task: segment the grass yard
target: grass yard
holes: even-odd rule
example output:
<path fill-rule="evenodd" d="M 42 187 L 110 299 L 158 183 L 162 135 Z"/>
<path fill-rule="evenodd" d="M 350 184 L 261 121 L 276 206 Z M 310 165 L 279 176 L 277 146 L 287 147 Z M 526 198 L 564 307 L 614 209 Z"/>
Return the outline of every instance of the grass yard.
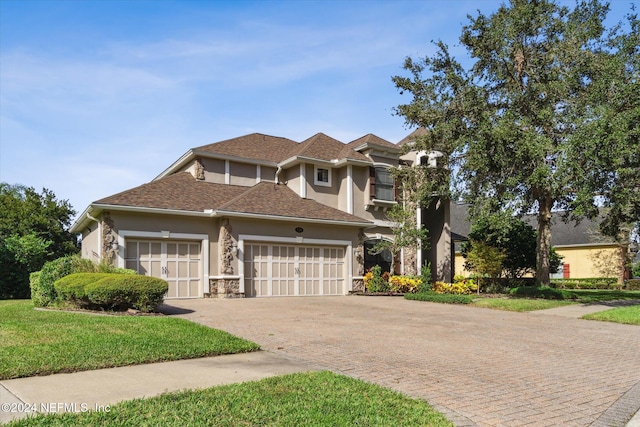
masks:
<path fill-rule="evenodd" d="M 89 314 L 34 310 L 31 300 L 0 300 L 0 380 L 6 379 L 147 363 L 253 351 L 259 349 L 258 345 L 221 331 L 209 328 L 181 319 L 159 316 L 102 316 Z"/>
<path fill-rule="evenodd" d="M 572 295 L 576 299 L 568 300 L 555 300 L 528 298 L 517 298 L 513 297 L 497 298 L 483 298 L 477 299 L 473 302 L 473 306 L 509 311 L 523 312 L 553 308 L 578 303 L 584 304 L 595 303 L 602 301 L 623 300 L 640 300 L 640 291 L 597 290 L 562 290 Z M 626 323 L 635 321 L 632 319 L 627 319 Z M 640 321 L 640 318 L 636 321 Z"/>
<path fill-rule="evenodd" d="M 508 311 L 523 312 L 553 308 L 573 304 L 575 303 L 571 301 L 535 299 L 511 298 L 482 298 L 475 300 L 472 304 L 473 306 Z"/>
<path fill-rule="evenodd" d="M 443 415 L 433 410 L 425 401 L 413 399 L 393 391 L 344 376 L 324 371 L 289 375 L 269 378 L 259 381 L 216 387 L 203 390 L 171 393 L 148 399 L 139 399 L 118 404 L 111 407 L 109 412 L 92 412 L 76 414 L 56 414 L 21 420 L 10 424 L 10 426 L 108 426 L 112 425 L 163 426 L 207 425 L 224 426 L 253 426 L 257 425 L 292 426 L 326 425 L 337 426 L 453 426 Z"/>
<path fill-rule="evenodd" d="M 606 321 L 634 325 L 640 325 L 640 304 L 632 306 L 617 308 L 582 316 L 582 319 Z"/>

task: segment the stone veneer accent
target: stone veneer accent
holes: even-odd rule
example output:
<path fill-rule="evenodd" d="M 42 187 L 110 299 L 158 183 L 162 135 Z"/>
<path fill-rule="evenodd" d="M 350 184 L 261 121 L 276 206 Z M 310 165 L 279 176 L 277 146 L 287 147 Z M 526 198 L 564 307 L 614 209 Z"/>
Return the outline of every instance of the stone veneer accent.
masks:
<path fill-rule="evenodd" d="M 210 293 L 204 296 L 211 298 L 244 298 L 245 294 L 239 292 L 239 277 L 227 277 L 223 278 L 214 278 L 210 279 Z"/>
<path fill-rule="evenodd" d="M 219 237 L 221 258 L 220 261 L 220 274 L 225 275 L 232 275 L 234 271 L 232 266 L 233 254 L 233 242 L 231 234 L 232 229 L 228 218 L 224 218 L 221 222 Z"/>
<path fill-rule="evenodd" d="M 363 229 L 361 228 L 358 234 L 358 245 L 356 248 L 356 254 L 355 258 L 357 265 L 357 270 L 359 275 L 365 275 L 364 266 L 364 243 L 366 236 Z"/>
<path fill-rule="evenodd" d="M 349 292 L 352 293 L 364 293 L 365 289 L 364 279 L 360 278 L 354 278 L 352 281 L 352 291 Z"/>
<path fill-rule="evenodd" d="M 118 251 L 117 245 L 118 237 L 114 227 L 114 222 L 110 215 L 110 212 L 104 212 L 102 218 L 102 241 L 103 257 L 102 261 L 108 264 L 113 265 L 115 262 Z"/>

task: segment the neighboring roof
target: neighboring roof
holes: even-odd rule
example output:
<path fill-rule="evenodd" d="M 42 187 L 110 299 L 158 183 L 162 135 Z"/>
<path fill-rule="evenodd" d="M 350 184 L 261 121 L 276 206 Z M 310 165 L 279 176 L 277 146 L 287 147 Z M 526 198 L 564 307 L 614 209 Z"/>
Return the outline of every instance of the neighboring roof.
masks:
<path fill-rule="evenodd" d="M 561 218 L 562 212 L 555 212 L 552 217 L 551 223 L 551 246 L 571 246 L 595 244 L 610 244 L 612 241 L 601 235 L 598 230 L 598 221 L 594 220 L 584 219 L 577 224 L 574 222 L 565 223 Z M 450 209 L 450 225 L 452 233 L 454 233 L 465 238 L 469 235 L 471 224 L 468 219 L 468 211 L 469 205 L 451 202 Z M 521 219 L 537 230 L 537 219 L 535 215 L 526 215 Z"/>
<path fill-rule="evenodd" d="M 398 146 L 373 134 L 370 133 L 347 144 L 347 146 L 355 150 L 359 147 L 363 146 L 368 147 L 373 146 L 387 148 L 392 149 L 396 151 L 400 149 Z"/>
<path fill-rule="evenodd" d="M 196 180 L 190 172 L 180 172 L 96 201 L 93 204 L 138 207 L 202 212 L 207 209 L 213 209 L 233 199 L 238 193 L 246 191 L 247 187 L 219 184 Z"/>
<path fill-rule="evenodd" d="M 468 220 L 468 205 L 455 202 L 450 202 L 450 227 L 452 234 L 456 234 L 456 240 L 466 240 L 470 232 L 471 224 Z"/>
<path fill-rule="evenodd" d="M 254 133 L 243 136 L 206 145 L 194 148 L 193 151 L 202 152 L 207 152 L 249 159 L 270 161 L 276 163 L 280 162 L 289 157 L 291 152 L 297 148 L 299 144 L 292 140 L 285 138 L 266 135 L 258 133 Z"/>
<path fill-rule="evenodd" d="M 92 204 L 103 208 L 107 205 L 122 207 L 164 209 L 171 211 L 216 212 L 223 216 L 227 213 L 247 214 L 286 218 L 303 218 L 311 220 L 351 223 L 362 225 L 372 224 L 368 221 L 309 199 L 303 199 L 285 185 L 263 182 L 251 187 L 219 184 L 196 180 L 189 172 L 180 172 L 97 201 Z"/>
<path fill-rule="evenodd" d="M 289 157 L 297 156 L 326 161 L 346 159 L 365 161 L 370 163 L 370 159 L 362 154 L 355 151 L 350 147 L 341 142 L 322 133 L 318 133 L 299 144 L 298 148 L 290 153 Z"/>
<path fill-rule="evenodd" d="M 285 185 L 277 185 L 273 183 L 263 182 L 250 188 L 229 202 L 216 209 L 222 215 L 227 212 L 233 212 L 293 218 L 301 218 L 332 221 L 363 223 L 371 223 L 361 218 L 309 199 L 304 199 L 300 197 L 292 190 Z"/>

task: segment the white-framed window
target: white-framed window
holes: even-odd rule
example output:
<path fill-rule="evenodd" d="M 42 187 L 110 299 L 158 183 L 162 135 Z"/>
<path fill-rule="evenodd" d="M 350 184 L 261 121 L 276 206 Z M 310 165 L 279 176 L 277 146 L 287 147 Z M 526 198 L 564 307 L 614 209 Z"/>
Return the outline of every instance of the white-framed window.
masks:
<path fill-rule="evenodd" d="M 314 184 L 316 185 L 330 187 L 331 185 L 331 168 L 326 168 L 315 166 L 314 169 Z"/>

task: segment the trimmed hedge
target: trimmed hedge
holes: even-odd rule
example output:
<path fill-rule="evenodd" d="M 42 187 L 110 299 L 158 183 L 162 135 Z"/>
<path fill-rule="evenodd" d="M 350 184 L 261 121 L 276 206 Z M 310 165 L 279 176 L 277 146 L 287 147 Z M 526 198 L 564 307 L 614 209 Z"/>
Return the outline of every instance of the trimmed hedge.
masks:
<path fill-rule="evenodd" d="M 125 310 L 129 308 L 134 308 L 144 312 L 150 312 L 155 310 L 158 305 L 162 303 L 164 296 L 168 290 L 168 283 L 164 280 L 155 277 L 132 275 L 111 274 L 100 280 L 87 285 L 84 289 L 86 297 L 91 303 L 103 308 L 117 310 Z"/>
<path fill-rule="evenodd" d="M 534 298 L 551 299 L 558 300 L 571 299 L 575 297 L 567 292 L 557 289 L 549 287 L 535 287 L 525 286 L 525 287 L 512 288 L 509 292 L 511 296 L 529 298 Z"/>
<path fill-rule="evenodd" d="M 413 300 L 433 302 L 439 303 L 458 304 L 468 304 L 473 302 L 473 296 L 469 295 L 451 294 L 440 294 L 433 292 L 429 291 L 429 292 L 418 293 L 412 294 L 405 294 L 404 298 L 409 300 Z"/>
<path fill-rule="evenodd" d="M 624 285 L 624 288 L 628 290 L 640 290 L 640 279 L 629 279 L 631 280 L 627 280 Z"/>
<path fill-rule="evenodd" d="M 163 300 L 164 296 L 168 289 L 167 281 L 153 277 L 114 273 L 75 273 L 62 278 L 55 282 L 55 289 L 60 298 L 76 306 L 84 308 L 97 308 L 111 310 L 126 310 L 133 307 L 143 312 L 152 312 Z"/>
<path fill-rule="evenodd" d="M 59 299 L 66 301 L 79 306 L 86 306 L 90 305 L 90 301 L 86 298 L 85 287 L 90 284 L 100 280 L 110 275 L 110 273 L 74 273 L 57 280 L 54 284 L 55 290 Z"/>
<path fill-rule="evenodd" d="M 570 278 L 568 279 L 550 279 L 551 286 L 560 289 L 619 289 L 621 285 L 617 284 L 618 278 Z"/>

